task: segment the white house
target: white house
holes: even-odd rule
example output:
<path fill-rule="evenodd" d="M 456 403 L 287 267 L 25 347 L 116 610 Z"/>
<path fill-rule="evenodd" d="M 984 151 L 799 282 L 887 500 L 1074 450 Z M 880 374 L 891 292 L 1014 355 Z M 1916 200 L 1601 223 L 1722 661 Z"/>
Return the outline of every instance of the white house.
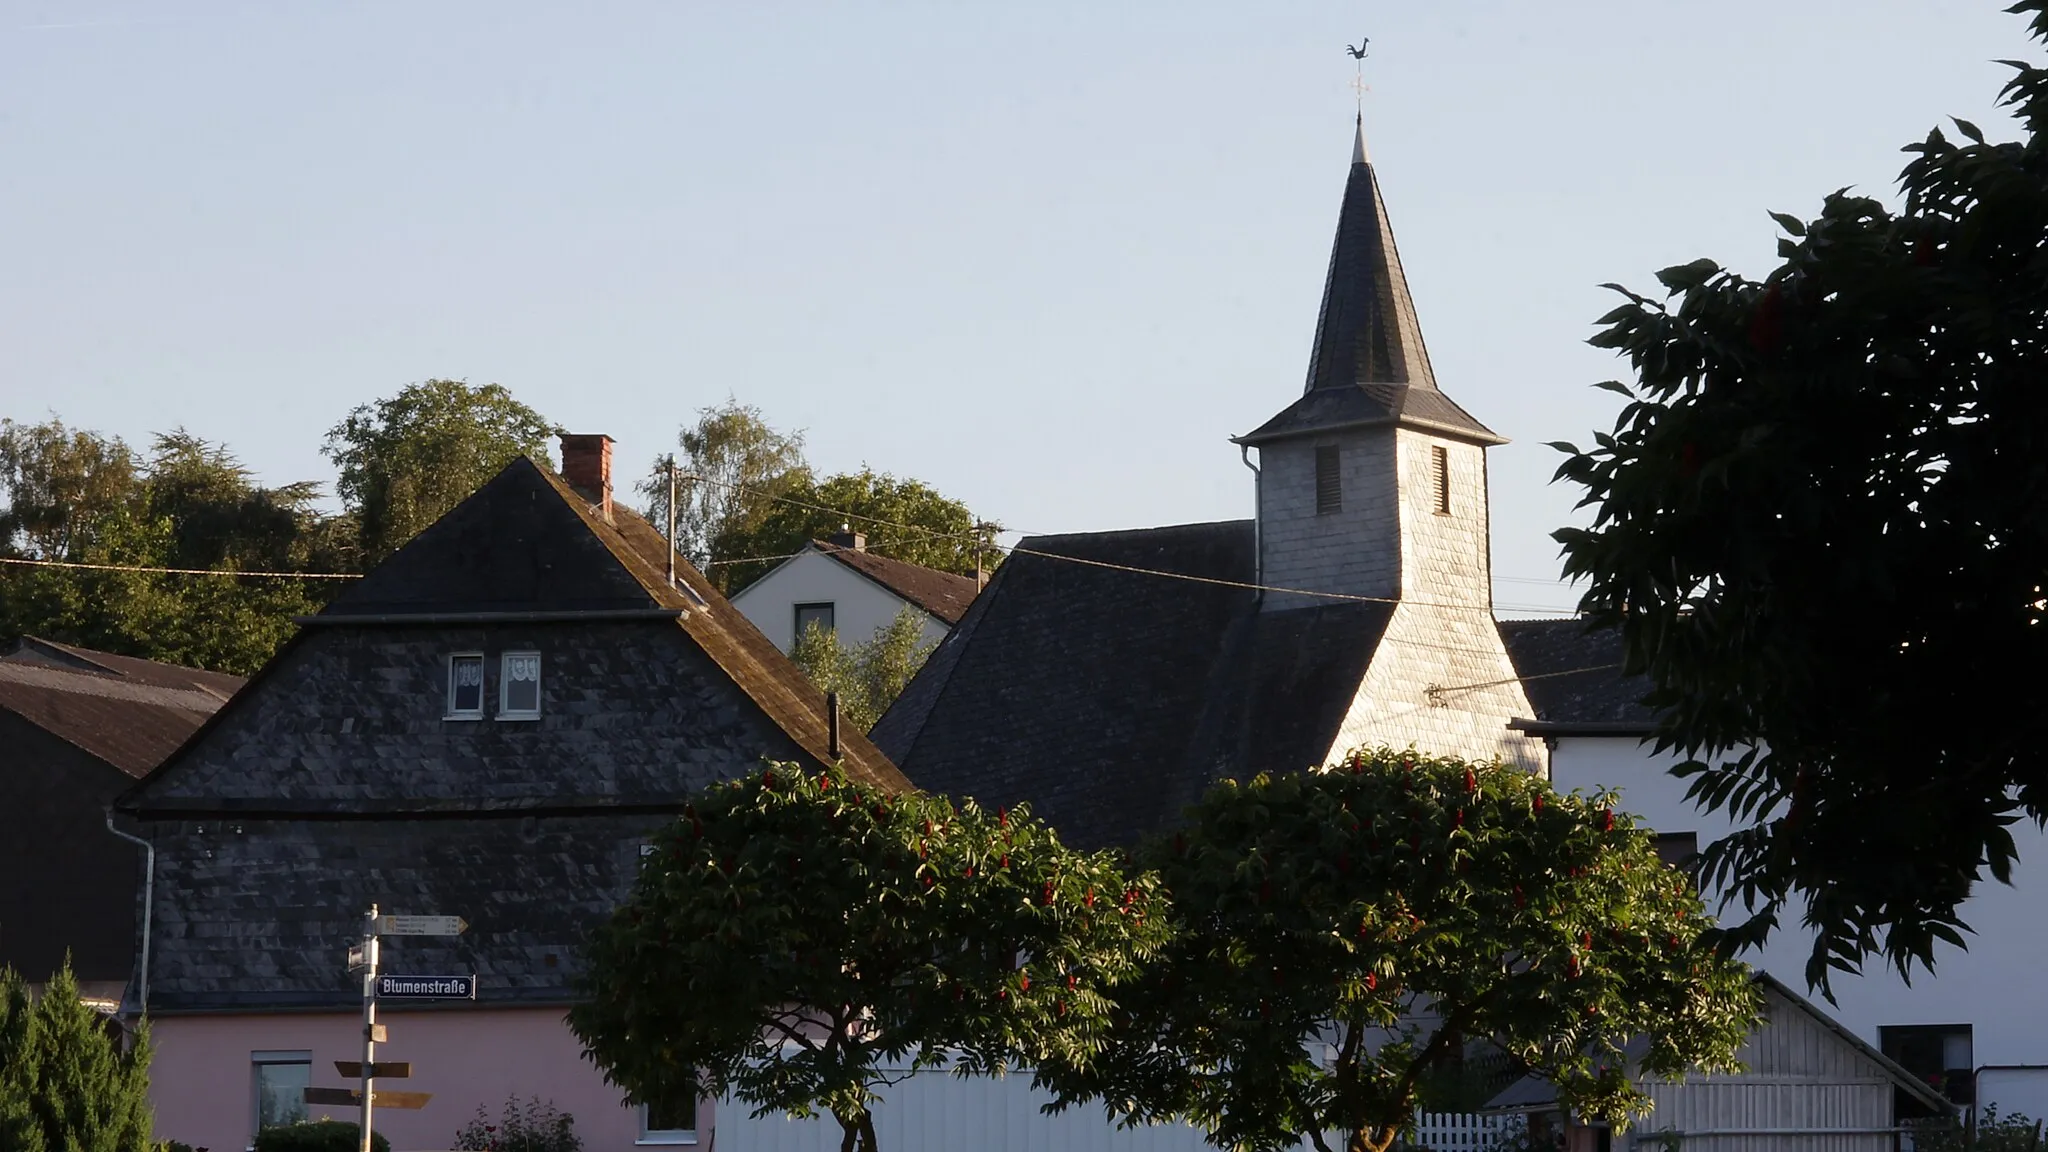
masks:
<path fill-rule="evenodd" d="M 961 618 L 980 590 L 983 581 L 867 552 L 865 533 L 849 532 L 814 541 L 732 597 L 732 604 L 781 650 L 788 652 L 807 625 L 814 621 L 836 634 L 848 646 L 866 641 L 893 622 L 905 607 L 921 616 L 924 642 L 935 646 Z"/>
<path fill-rule="evenodd" d="M 2048 1111 L 2048 986 L 2040 979 L 2048 944 L 2048 837 L 2025 823 L 2013 827 L 2021 858 L 2011 887 L 1986 880 L 1961 910 L 1974 931 L 1967 950 L 1941 949 L 1934 975 L 1917 971 L 1910 983 L 1876 959 L 1859 975 L 1835 975 L 1833 1011 L 1846 1027 L 1922 1078 L 1936 1080 L 1957 1104 L 1998 1102 L 2001 1112 L 2020 1110 L 2038 1118 Z M 1645 741 L 1652 715 L 1635 703 L 1649 688 L 1644 680 L 1619 675 L 1619 639 L 1611 634 L 1589 635 L 1577 620 L 1506 621 L 1501 629 L 1536 712 L 1515 726 L 1549 742 L 1552 779 L 1560 789 L 1615 789 L 1623 807 L 1657 832 L 1672 856 L 1683 855 L 1733 830 L 1725 814 L 1702 812 L 1684 798 L 1689 781 L 1669 774 L 1677 756 L 1653 754 Z M 1744 958 L 1789 986 L 1802 989 L 1812 938 L 1802 927 L 1799 907 L 1781 912 L 1780 927 L 1762 951 Z"/>

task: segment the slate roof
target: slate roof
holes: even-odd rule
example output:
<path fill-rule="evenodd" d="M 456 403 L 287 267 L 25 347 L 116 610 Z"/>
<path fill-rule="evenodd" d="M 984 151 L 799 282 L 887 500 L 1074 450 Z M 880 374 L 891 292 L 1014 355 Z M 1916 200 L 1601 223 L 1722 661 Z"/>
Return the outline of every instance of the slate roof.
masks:
<path fill-rule="evenodd" d="M 999 806 L 1027 801 L 1070 842 L 1087 847 L 1124 843 L 1169 824 L 1216 778 L 1307 766 L 1327 752 L 1392 606 L 1357 603 L 1261 615 L 1251 590 L 1115 571 L 1114 564 L 1238 583 L 1252 580 L 1254 539 L 1250 520 L 1034 538 L 1024 540 L 870 735 L 919 787 Z"/>
<path fill-rule="evenodd" d="M 1657 714 L 1639 702 L 1652 688 L 1646 676 L 1622 674 L 1623 656 L 1619 634 L 1611 630 L 1589 631 L 1583 619 L 1565 618 L 1502 621 L 1499 626 L 1501 636 L 1536 715 L 1518 727 L 1535 734 L 1624 735 L 1649 733 Z"/>
<path fill-rule="evenodd" d="M 887 589 L 895 595 L 950 625 L 956 625 L 980 591 L 981 586 L 971 578 L 856 549 L 843 547 L 821 540 L 812 540 L 812 548 Z"/>
<path fill-rule="evenodd" d="M 1423 427 L 1487 444 L 1506 442 L 1438 390 L 1374 169 L 1365 154 L 1361 127 L 1343 198 L 1303 397 L 1253 431 L 1237 438 L 1240 443 L 1257 444 L 1287 437 L 1367 424 L 1399 424 Z"/>
<path fill-rule="evenodd" d="M 617 504 L 609 521 L 556 475 L 520 456 L 483 487 L 333 600 L 256 678 L 252 691 L 278 669 L 289 666 L 309 633 L 332 627 L 451 625 L 523 616 L 565 620 L 674 619 L 687 639 L 731 679 L 790 741 L 799 758 L 822 764 L 830 759 L 826 699 L 815 685 L 679 555 L 675 560 L 676 585 L 668 583 L 666 542 L 648 522 Z M 852 775 L 889 789 L 907 789 L 908 781 L 862 736 L 848 727 L 841 729 L 841 761 Z M 154 793 L 167 791 L 157 780 L 180 770 L 175 757 L 123 799 L 123 807 L 146 811 Z"/>
<path fill-rule="evenodd" d="M 239 677 L 184 668 L 26 637 L 0 660 L 0 707 L 129 775 L 139 777 L 154 768 L 199 727 L 242 684 Z"/>

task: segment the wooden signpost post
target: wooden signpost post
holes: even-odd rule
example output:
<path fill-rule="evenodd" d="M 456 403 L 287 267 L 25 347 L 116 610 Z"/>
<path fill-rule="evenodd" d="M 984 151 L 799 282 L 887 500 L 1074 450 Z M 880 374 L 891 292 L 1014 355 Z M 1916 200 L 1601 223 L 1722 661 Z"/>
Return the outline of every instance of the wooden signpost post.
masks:
<path fill-rule="evenodd" d="M 360 1080 L 359 1089 L 309 1087 L 304 1090 L 306 1103 L 358 1107 L 360 1111 L 360 1152 L 372 1152 L 373 1110 L 379 1106 L 407 1110 L 423 1108 L 432 1096 L 428 1093 L 374 1089 L 374 1080 L 411 1078 L 410 1062 L 376 1061 L 375 1044 L 386 1041 L 386 1029 L 375 1021 L 378 998 L 476 998 L 476 976 L 380 976 L 379 969 L 381 936 L 457 936 L 469 926 L 459 915 L 381 915 L 373 904 L 364 918 L 363 942 L 348 951 L 348 971 L 362 973 L 364 1013 L 363 1052 L 361 1061 L 335 1061 L 337 1070 L 343 1077 Z"/>

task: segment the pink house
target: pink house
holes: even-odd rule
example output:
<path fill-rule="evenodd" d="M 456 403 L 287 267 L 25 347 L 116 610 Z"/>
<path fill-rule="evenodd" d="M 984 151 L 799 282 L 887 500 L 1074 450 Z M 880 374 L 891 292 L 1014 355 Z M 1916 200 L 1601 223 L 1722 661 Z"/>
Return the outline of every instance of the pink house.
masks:
<path fill-rule="evenodd" d="M 138 969 L 127 1006 L 150 1016 L 157 1052 L 152 1077 L 158 1136 L 224 1152 L 249 1146 L 259 1125 L 325 1115 L 354 1120 L 355 1108 L 305 1104 L 306 1086 L 345 1086 L 333 1062 L 361 1058 L 361 980 L 346 967 L 364 912 L 459 914 L 471 925 L 460 937 L 386 937 L 380 967 L 387 974 L 476 976 L 475 1000 L 383 1002 L 381 1060 L 410 1062 L 412 1077 L 380 1087 L 432 1094 L 422 1110 L 378 1109 L 377 1128 L 400 1150 L 446 1149 L 481 1105 L 494 1118 L 509 1097 L 537 1097 L 573 1115 L 590 1152 L 694 1142 L 710 1134 L 709 1101 L 627 1102 L 583 1057 L 562 1016 L 573 997 L 580 942 L 630 889 L 648 836 L 680 810 L 687 792 L 775 758 L 816 767 L 836 759 L 873 784 L 907 789 L 899 772 L 859 734 L 838 732 L 821 694 L 644 521 L 611 503 L 608 437 L 563 438 L 565 479 L 521 458 L 330 604 L 191 739 L 119 801 L 150 845 Z"/>

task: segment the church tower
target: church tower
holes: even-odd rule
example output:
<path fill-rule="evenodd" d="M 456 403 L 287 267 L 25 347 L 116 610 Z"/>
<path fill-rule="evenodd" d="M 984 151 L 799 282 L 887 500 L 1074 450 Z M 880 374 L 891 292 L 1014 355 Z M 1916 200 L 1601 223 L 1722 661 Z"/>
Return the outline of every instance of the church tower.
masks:
<path fill-rule="evenodd" d="M 1281 613 L 1339 603 L 1390 603 L 1390 617 L 1334 754 L 1360 743 L 1384 743 L 1476 757 L 1494 755 L 1541 770 L 1542 746 L 1506 728 L 1509 717 L 1532 716 L 1492 619 L 1486 449 L 1506 442 L 1438 389 L 1373 166 L 1367 157 L 1361 123 L 1353 151 L 1304 390 L 1298 399 L 1253 431 L 1233 439 L 1248 454 L 1257 449 L 1257 582 L 1265 587 L 1260 612 Z"/>

